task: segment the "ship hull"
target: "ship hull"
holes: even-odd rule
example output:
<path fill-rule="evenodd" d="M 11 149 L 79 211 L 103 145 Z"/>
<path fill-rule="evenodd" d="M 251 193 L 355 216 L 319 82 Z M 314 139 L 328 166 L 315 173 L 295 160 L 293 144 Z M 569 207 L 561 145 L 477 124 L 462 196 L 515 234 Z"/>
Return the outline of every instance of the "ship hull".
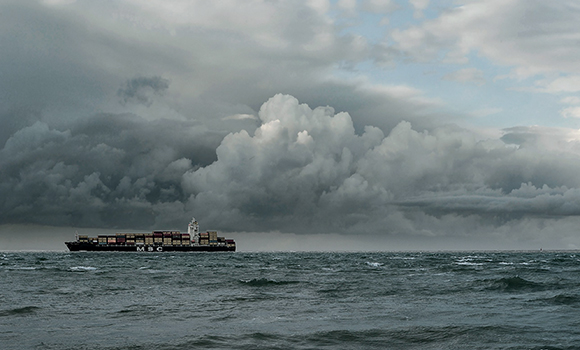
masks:
<path fill-rule="evenodd" d="M 236 247 L 203 245 L 177 245 L 173 246 L 165 245 L 119 245 L 105 244 L 101 245 L 88 243 L 76 242 L 65 242 L 65 243 L 70 251 L 115 251 L 132 252 L 130 251 L 139 252 L 150 252 L 154 253 L 165 252 L 234 252 Z"/>

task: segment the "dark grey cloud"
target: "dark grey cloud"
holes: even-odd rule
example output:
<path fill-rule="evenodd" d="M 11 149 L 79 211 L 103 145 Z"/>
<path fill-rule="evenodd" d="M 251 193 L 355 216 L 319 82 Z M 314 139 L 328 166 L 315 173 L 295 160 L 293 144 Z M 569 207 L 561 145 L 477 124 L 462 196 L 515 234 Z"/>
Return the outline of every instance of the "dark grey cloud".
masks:
<path fill-rule="evenodd" d="M 215 160 L 215 149 L 222 136 L 207 134 L 198 131 L 195 123 L 164 120 L 147 121 L 135 115 L 99 114 L 70 125 L 70 129 L 59 130 L 39 121 L 14 133 L 0 152 L 2 207 L 0 218 L 1 222 L 20 223 L 34 223 L 55 225 L 148 227 L 155 221 L 154 208 L 158 203 L 181 201 L 186 200 L 180 186 L 181 175 L 190 169 L 209 164 Z"/>
<path fill-rule="evenodd" d="M 568 141 L 568 152 L 549 143 L 560 143 L 562 131 L 542 128 L 521 128 L 506 130 L 505 139 L 513 142 L 480 139 L 476 134 L 454 126 L 442 126 L 429 131 L 416 131 L 409 122 L 402 122 L 386 135 L 379 127 L 367 126 L 358 133 L 349 114 L 326 107 L 311 108 L 289 95 L 276 95 L 262 105 L 258 114 L 261 127 L 250 133 L 244 130 L 226 135 L 209 133 L 195 121 L 164 119 L 148 120 L 134 114 L 102 113 L 71 123 L 69 129 L 57 129 L 40 120 L 13 133 L 0 153 L 1 222 L 86 227 L 150 228 L 159 226 L 180 228 L 191 214 L 204 218 L 204 225 L 227 231 L 275 231 L 299 233 L 381 234 L 435 237 L 466 233 L 464 227 L 471 227 L 473 236 L 490 230 L 497 231 L 538 220 L 535 227 L 546 225 L 543 221 L 578 216 L 580 211 L 578 143 Z"/>
<path fill-rule="evenodd" d="M 95 45 L 99 42 L 98 34 L 90 29 L 80 16 L 75 16 L 54 8 L 42 6 L 39 2 L 25 1 L 3 1 L 0 5 L 0 46 L 4 49 L 0 59 L 0 98 L 2 110 L 31 110 L 37 112 L 52 110 L 81 110 L 87 107 L 92 107 L 108 94 L 107 90 L 113 87 L 108 80 L 115 77 L 116 72 L 103 68 L 103 61 L 99 61 Z"/>
<path fill-rule="evenodd" d="M 39 2 L 6 1 L 0 14 L 0 43 L 4 53 L 0 58 L 0 100 L 4 101 L 0 115 L 23 109 L 34 111 L 46 122 L 64 129 L 69 121 L 99 112 L 136 113 L 150 119 L 172 114 L 178 119 L 196 119 L 210 129 L 220 131 L 253 130 L 256 124 L 223 122 L 222 118 L 237 114 L 254 114 L 261 104 L 276 93 L 288 93 L 311 105 L 330 105 L 338 110 L 351 112 L 358 130 L 369 124 L 389 130 L 402 120 L 409 120 L 418 128 L 434 126 L 433 120 L 444 117 L 433 112 L 442 106 L 424 97 L 420 91 L 401 92 L 396 89 L 377 89 L 361 83 L 327 79 L 336 62 L 358 62 L 367 58 L 371 51 L 368 44 L 355 35 L 339 34 L 340 29 L 314 8 L 304 3 L 257 3 L 224 8 L 215 3 L 178 14 L 174 13 L 171 2 L 141 5 L 130 2 L 76 2 L 53 7 Z M 245 11 L 254 21 L 240 20 L 239 11 Z M 147 112 L 141 111 L 140 106 L 157 108 Z M 198 6 L 186 3 L 182 6 Z"/>
<path fill-rule="evenodd" d="M 511 229 L 539 228 L 554 217 L 561 217 L 567 228 L 573 226 L 577 211 L 579 143 L 572 133 L 542 128 L 509 129 L 501 139 L 488 139 L 450 124 L 458 117 L 445 112 L 443 104 L 410 87 L 397 85 L 375 86 L 366 81 L 333 78 L 333 69 L 339 64 L 351 65 L 379 56 L 384 64 L 399 52 L 392 46 L 376 47 L 348 34 L 309 4 L 254 2 L 224 8 L 213 2 L 183 2 L 182 6 L 201 6 L 195 11 L 173 11 L 172 2 L 76 2 L 55 7 L 42 2 L 3 1 L 0 13 L 0 147 L 0 224 L 29 224 L 111 228 L 182 227 L 192 214 L 204 219 L 204 226 L 233 231 L 360 234 L 369 233 L 418 237 L 453 235 L 485 235 L 492 231 L 507 236 Z"/>
<path fill-rule="evenodd" d="M 169 81 L 159 76 L 153 77 L 139 77 L 128 80 L 124 88 L 120 88 L 117 93 L 121 99 L 122 103 L 126 103 L 130 102 L 142 104 L 149 106 L 153 103 L 152 99 L 152 95 L 158 95 L 162 96 L 169 86 Z"/>
<path fill-rule="evenodd" d="M 8 138 L 16 132 L 21 129 L 32 124 L 40 119 L 41 115 L 39 111 L 30 108 L 22 107 L 19 108 L 15 106 L 0 112 L 0 124 L 2 127 L 0 130 L 0 145 L 4 145 Z"/>

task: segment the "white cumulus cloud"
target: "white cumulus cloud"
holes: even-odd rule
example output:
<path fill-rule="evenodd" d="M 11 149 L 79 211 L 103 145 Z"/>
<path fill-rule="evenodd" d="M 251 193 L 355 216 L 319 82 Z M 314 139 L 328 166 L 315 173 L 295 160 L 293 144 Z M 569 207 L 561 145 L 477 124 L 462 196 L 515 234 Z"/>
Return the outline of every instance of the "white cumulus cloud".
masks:
<path fill-rule="evenodd" d="M 491 230 L 516 221 L 525 216 L 534 217 L 580 215 L 580 205 L 576 205 L 580 182 L 574 174 L 580 170 L 579 162 L 562 163 L 555 158 L 580 159 L 580 142 L 570 137 L 567 142 L 560 137 L 565 130 L 523 129 L 506 130 L 503 140 L 481 140 L 469 131 L 454 127 L 441 127 L 429 132 L 415 131 L 410 123 L 402 122 L 387 135 L 377 128 L 368 125 L 360 135 L 355 132 L 350 115 L 325 107 L 311 108 L 289 95 L 276 95 L 261 107 L 259 116 L 262 123 L 253 136 L 244 131 L 228 135 L 217 149 L 217 160 L 212 164 L 183 174 L 182 186 L 189 195 L 188 208 L 231 230 L 252 230 L 259 227 L 286 232 L 320 232 L 363 233 L 372 230 L 387 234 L 446 235 L 448 230 L 464 232 L 467 223 Z"/>

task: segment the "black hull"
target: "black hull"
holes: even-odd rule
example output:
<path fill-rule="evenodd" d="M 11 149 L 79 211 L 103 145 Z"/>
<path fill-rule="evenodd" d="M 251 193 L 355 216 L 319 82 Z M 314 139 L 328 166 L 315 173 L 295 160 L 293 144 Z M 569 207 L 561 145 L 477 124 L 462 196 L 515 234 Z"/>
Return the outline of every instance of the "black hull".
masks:
<path fill-rule="evenodd" d="M 234 252 L 236 247 L 201 245 L 193 246 L 181 245 L 171 246 L 165 245 L 161 246 L 157 245 L 100 245 L 88 243 L 70 242 L 65 242 L 70 251 L 113 251 L 136 252 L 150 252 L 154 253 L 165 252 Z"/>

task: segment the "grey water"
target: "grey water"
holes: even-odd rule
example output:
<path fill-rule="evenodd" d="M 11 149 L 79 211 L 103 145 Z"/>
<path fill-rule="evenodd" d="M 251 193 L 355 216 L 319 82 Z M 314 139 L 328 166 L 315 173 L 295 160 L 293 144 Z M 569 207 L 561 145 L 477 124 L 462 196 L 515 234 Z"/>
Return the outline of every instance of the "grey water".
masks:
<path fill-rule="evenodd" d="M 0 252 L 0 349 L 370 349 L 580 349 L 580 255 L 575 252 L 413 252 L 357 253 L 128 253 L 63 252 L 20 253 Z"/>

